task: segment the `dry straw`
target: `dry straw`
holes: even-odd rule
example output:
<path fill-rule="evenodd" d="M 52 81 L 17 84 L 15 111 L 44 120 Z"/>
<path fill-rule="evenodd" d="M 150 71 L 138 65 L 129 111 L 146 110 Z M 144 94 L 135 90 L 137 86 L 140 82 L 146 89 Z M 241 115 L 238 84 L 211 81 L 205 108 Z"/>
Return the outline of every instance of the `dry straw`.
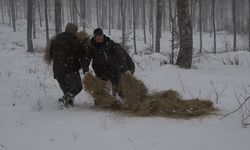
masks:
<path fill-rule="evenodd" d="M 183 100 L 178 92 L 171 90 L 164 91 L 152 94 L 148 94 L 148 90 L 144 83 L 133 76 L 128 74 L 123 74 L 121 78 L 120 89 L 118 89 L 122 91 L 123 97 L 121 104 L 115 96 L 109 95 L 110 88 L 107 89 L 107 83 L 95 77 L 91 73 L 87 73 L 83 81 L 85 90 L 89 92 L 93 97 L 95 101 L 95 105 L 98 107 L 125 112 L 132 115 L 147 116 L 163 116 L 177 118 L 188 118 L 202 116 L 212 114 L 216 110 L 214 107 L 212 102 L 207 100 L 193 99 L 187 100 Z"/>
<path fill-rule="evenodd" d="M 88 34 L 82 31 L 78 32 L 77 31 L 76 36 L 77 38 L 80 42 L 82 46 L 82 49 L 85 50 L 90 50 L 92 48 L 90 42 L 90 38 Z M 46 46 L 43 52 L 44 52 L 43 57 L 44 62 L 49 65 L 51 65 L 53 57 L 52 59 L 52 56 L 50 54 L 51 46 L 52 42 L 56 37 L 57 36 L 53 36 Z"/>

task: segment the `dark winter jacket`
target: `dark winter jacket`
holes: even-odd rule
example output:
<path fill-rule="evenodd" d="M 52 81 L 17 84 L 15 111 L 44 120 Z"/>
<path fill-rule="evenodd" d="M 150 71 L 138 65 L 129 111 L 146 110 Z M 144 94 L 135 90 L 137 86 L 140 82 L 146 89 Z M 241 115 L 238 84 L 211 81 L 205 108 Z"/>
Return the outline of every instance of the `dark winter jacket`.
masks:
<path fill-rule="evenodd" d="M 133 74 L 135 70 L 135 66 L 133 61 L 131 58 L 121 45 L 112 41 L 109 37 L 104 36 L 104 42 L 102 43 L 96 43 L 93 37 L 91 40 L 91 44 L 93 47 L 93 49 L 87 53 L 86 58 L 85 56 L 85 61 L 84 65 L 86 65 L 85 68 L 89 66 L 91 59 L 92 61 L 92 67 L 96 75 L 97 76 L 101 77 L 105 76 L 107 77 L 123 73 L 127 71 L 131 71 Z"/>
<path fill-rule="evenodd" d="M 53 61 L 53 66 L 54 78 L 57 79 L 65 77 L 68 74 L 74 72 L 78 72 L 82 65 L 81 63 L 86 52 L 83 48 L 81 43 L 74 34 L 65 32 L 58 35 L 51 41 L 50 54 L 51 57 Z"/>

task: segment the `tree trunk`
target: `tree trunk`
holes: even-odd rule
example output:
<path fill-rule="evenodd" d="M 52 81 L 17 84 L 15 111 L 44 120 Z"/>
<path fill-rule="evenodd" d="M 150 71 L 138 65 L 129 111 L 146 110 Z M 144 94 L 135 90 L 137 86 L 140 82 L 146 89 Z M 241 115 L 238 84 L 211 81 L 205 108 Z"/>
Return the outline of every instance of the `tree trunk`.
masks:
<path fill-rule="evenodd" d="M 202 0 L 199 0 L 199 25 L 200 39 L 200 51 L 199 52 L 201 55 L 202 51 L 203 44 L 202 41 L 203 43 L 202 38 L 202 31 L 203 33 L 202 26 Z"/>
<path fill-rule="evenodd" d="M 144 40 L 144 44 L 148 43 L 147 42 L 146 33 L 146 5 L 145 1 L 147 0 L 143 0 L 143 13 L 142 11 L 143 15 L 143 30 Z"/>
<path fill-rule="evenodd" d="M 62 31 L 61 15 L 61 0 L 55 0 L 55 29 L 56 35 L 60 34 Z"/>
<path fill-rule="evenodd" d="M 81 17 L 83 28 L 84 33 L 86 30 L 86 0 L 80 0 L 80 4 L 81 8 L 80 9 L 81 13 Z"/>
<path fill-rule="evenodd" d="M 12 20 L 12 24 L 14 32 L 16 32 L 16 21 L 15 8 L 15 2 L 14 1 L 16 0 L 10 0 L 11 16 Z"/>
<path fill-rule="evenodd" d="M 72 4 L 73 2 L 72 7 L 72 13 L 73 23 L 77 25 L 78 23 L 78 19 L 76 9 L 77 9 L 77 5 L 75 0 L 72 0 Z"/>
<path fill-rule="evenodd" d="M 212 24 L 213 28 L 214 40 L 214 48 L 213 52 L 216 53 L 217 49 L 216 51 L 217 48 L 216 39 L 216 32 L 215 17 L 215 0 L 212 0 Z"/>
<path fill-rule="evenodd" d="M 106 0 L 102 0 L 101 2 L 102 10 L 102 19 L 101 20 L 102 28 L 107 29 L 107 19 L 108 21 L 107 17 L 108 19 L 107 12 L 107 7 Z"/>
<path fill-rule="evenodd" d="M 2 20 L 3 24 L 5 24 L 4 15 L 4 6 L 3 6 L 4 4 L 3 0 L 1 0 L 1 8 Z"/>
<path fill-rule="evenodd" d="M 166 9 L 167 5 L 166 7 L 167 0 L 162 0 L 162 23 L 163 29 L 162 27 L 163 31 L 166 31 L 167 29 L 167 10 Z"/>
<path fill-rule="evenodd" d="M 61 3 L 61 23 L 62 25 L 60 26 L 64 26 L 64 20 L 65 22 L 64 17 L 65 19 L 64 14 L 64 1 L 62 0 Z"/>
<path fill-rule="evenodd" d="M 168 0 L 169 6 L 169 18 L 171 33 L 171 51 L 170 64 L 174 64 L 174 54 L 175 44 L 174 46 L 175 38 L 176 27 L 175 24 L 175 17 L 173 16 L 172 9 L 172 5 L 171 0 Z"/>
<path fill-rule="evenodd" d="M 37 4 L 39 16 L 39 19 L 40 27 L 42 27 L 42 19 L 41 6 L 41 1 L 38 1 Z"/>
<path fill-rule="evenodd" d="M 32 52 L 34 51 L 33 49 L 32 34 L 32 17 L 33 9 L 32 11 L 33 7 L 33 0 L 27 0 L 27 10 L 28 8 L 27 13 L 27 40 L 28 52 Z"/>
<path fill-rule="evenodd" d="M 33 39 L 36 39 L 36 17 L 35 19 L 36 11 L 36 6 L 37 0 L 33 0 L 33 7 L 32 18 L 32 22 L 33 26 L 32 24 L 33 30 L 32 29 L 33 32 Z"/>
<path fill-rule="evenodd" d="M 45 4 L 44 8 L 45 16 L 45 20 L 46 34 L 46 39 L 48 45 L 49 42 L 49 30 L 48 17 L 48 1 L 46 0 L 44 0 L 44 6 Z"/>
<path fill-rule="evenodd" d="M 151 35 L 152 42 L 151 47 L 152 51 L 151 49 L 152 54 L 154 51 L 154 1 L 152 0 L 150 0 L 149 6 L 150 4 L 149 17 L 149 31 Z"/>
<path fill-rule="evenodd" d="M 123 0 L 121 0 L 120 6 L 121 4 L 121 9 L 122 23 L 122 46 L 125 47 L 126 43 L 126 35 L 125 34 L 126 30 L 125 32 L 126 29 L 125 24 L 126 26 L 125 22 L 126 24 L 125 19 L 125 9 L 126 11 L 125 7 L 126 8 L 124 4 L 125 1 Z"/>
<path fill-rule="evenodd" d="M 99 0 L 96 0 L 96 15 L 97 23 L 97 27 L 100 27 L 100 18 L 99 14 L 100 12 L 99 7 L 100 3 L 99 5 Z"/>
<path fill-rule="evenodd" d="M 133 0 L 133 34 L 134 48 L 134 54 L 137 55 L 137 51 L 136 40 L 136 25 L 135 18 L 136 20 L 135 7 L 135 0 Z"/>
<path fill-rule="evenodd" d="M 236 33 L 237 35 L 236 30 L 236 10 L 235 6 L 236 8 L 235 4 L 235 0 L 232 0 L 232 8 L 233 22 L 233 51 L 237 51 L 236 46 Z"/>
<path fill-rule="evenodd" d="M 190 69 L 192 64 L 192 57 L 193 45 L 192 28 L 191 19 L 189 13 L 189 7 L 188 0 L 177 0 L 177 7 L 178 19 L 178 23 L 180 39 L 180 48 L 176 64 L 182 68 Z"/>
<path fill-rule="evenodd" d="M 250 0 L 248 0 L 248 11 L 249 9 L 248 18 L 248 33 L 249 31 L 248 35 L 249 33 L 248 42 L 248 50 L 250 53 Z"/>
<path fill-rule="evenodd" d="M 160 42 L 161 36 L 162 20 L 162 0 L 157 0 L 157 7 L 156 22 L 156 43 L 155 47 L 156 45 L 156 49 L 155 51 L 156 53 L 160 53 Z"/>
<path fill-rule="evenodd" d="M 109 5 L 109 15 L 108 13 L 109 17 L 109 35 L 111 35 L 111 0 L 108 1 Z"/>
<path fill-rule="evenodd" d="M 9 19 L 9 25 L 10 27 L 12 22 L 11 11 L 11 5 L 10 7 L 11 3 L 10 5 L 11 1 L 7 1 L 7 6 Z"/>

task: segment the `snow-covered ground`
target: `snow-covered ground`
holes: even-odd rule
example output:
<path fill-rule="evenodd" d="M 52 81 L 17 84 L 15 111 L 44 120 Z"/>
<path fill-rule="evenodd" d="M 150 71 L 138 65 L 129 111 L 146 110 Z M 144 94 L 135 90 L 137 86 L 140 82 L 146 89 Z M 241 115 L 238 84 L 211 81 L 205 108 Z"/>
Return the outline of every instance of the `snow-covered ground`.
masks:
<path fill-rule="evenodd" d="M 228 53 L 215 55 L 211 54 L 195 55 L 193 68 L 189 70 L 184 70 L 172 65 L 165 65 L 161 66 L 165 60 L 169 61 L 165 56 L 158 54 L 143 56 L 133 56 L 138 64 L 135 75 L 142 80 L 143 80 L 151 92 L 160 90 L 173 89 L 177 90 L 186 98 L 193 98 L 197 97 L 214 100 L 215 104 L 220 110 L 217 115 L 187 120 L 156 117 L 132 117 L 105 111 L 94 108 L 92 99 L 86 92 L 82 91 L 76 99 L 76 107 L 62 110 L 58 107 L 57 100 L 62 94 L 57 83 L 53 78 L 51 68 L 45 65 L 42 60 L 42 54 L 38 53 L 30 54 L 26 52 L 26 35 L 25 22 L 19 22 L 18 30 L 15 34 L 8 26 L 0 25 L 0 131 L 0 150 L 64 150 L 75 149 L 98 150 L 163 150 L 167 149 L 176 150 L 180 150 L 184 149 L 189 150 L 242 150 L 250 148 L 250 128 L 241 128 L 241 113 L 238 112 L 224 119 L 220 119 L 222 115 L 233 110 L 239 106 L 235 93 L 236 93 L 242 102 L 242 96 L 249 95 L 250 89 L 250 53 L 246 52 Z M 44 30 L 39 30 L 34 45 L 37 49 L 41 49 L 45 45 Z M 111 36 L 115 41 L 119 41 L 120 32 L 114 30 Z M 140 49 L 147 47 L 143 45 L 142 37 L 139 33 L 138 43 Z M 207 49 L 213 49 L 207 43 L 212 39 L 205 35 Z M 219 41 L 225 40 L 224 36 L 230 39 L 230 35 L 223 34 Z M 167 42 L 162 41 L 163 45 L 163 49 L 169 49 Z M 220 95 L 217 102 L 216 97 L 216 92 Z M 219 47 L 223 47 L 224 43 L 220 42 Z M 194 39 L 199 39 L 196 34 Z M 166 33 L 165 37 L 169 37 Z M 197 40 L 193 43 L 198 43 Z"/>

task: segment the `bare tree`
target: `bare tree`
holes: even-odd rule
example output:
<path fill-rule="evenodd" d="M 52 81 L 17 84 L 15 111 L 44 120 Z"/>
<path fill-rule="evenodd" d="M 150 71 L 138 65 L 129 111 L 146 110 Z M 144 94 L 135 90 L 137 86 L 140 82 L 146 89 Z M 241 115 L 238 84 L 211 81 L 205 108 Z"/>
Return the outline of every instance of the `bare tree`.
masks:
<path fill-rule="evenodd" d="M 143 9 L 142 16 L 143 22 L 142 20 L 143 24 L 142 22 L 143 26 L 143 30 L 144 40 L 144 44 L 148 43 L 147 42 L 146 33 L 146 5 L 145 1 L 147 0 L 142 0 L 143 2 Z"/>
<path fill-rule="evenodd" d="M 157 0 L 157 7 L 156 22 L 156 43 L 155 47 L 156 45 L 156 50 L 154 50 L 158 53 L 160 53 L 160 44 L 161 34 L 162 30 L 161 32 L 162 26 L 162 0 Z"/>
<path fill-rule="evenodd" d="M 60 34 L 62 32 L 62 28 L 61 15 L 61 0 L 55 0 L 55 30 L 56 34 Z"/>
<path fill-rule="evenodd" d="M 125 34 L 126 30 L 126 18 L 125 20 L 126 17 L 125 12 L 126 8 L 126 4 L 124 0 L 120 0 L 121 15 L 122 21 L 122 46 L 125 47 L 126 43 L 126 32 Z"/>
<path fill-rule="evenodd" d="M 32 20 L 33 4 L 33 0 L 27 0 L 27 10 L 28 8 L 27 13 L 27 38 L 28 52 L 32 52 L 34 51 L 33 49 L 32 34 Z"/>
<path fill-rule="evenodd" d="M 80 12 L 81 16 L 80 14 L 82 25 L 83 25 L 83 29 L 84 33 L 86 29 L 85 30 L 86 26 L 86 0 L 80 0 L 80 8 L 81 14 Z"/>
<path fill-rule="evenodd" d="M 32 29 L 33 33 L 33 38 L 36 39 L 36 6 L 37 0 L 33 0 L 33 6 L 32 19 L 32 23 L 33 31 Z"/>
<path fill-rule="evenodd" d="M 172 8 L 172 4 L 171 0 L 168 0 L 169 6 L 169 20 L 171 32 L 171 51 L 170 64 L 174 64 L 174 51 L 175 47 L 176 33 L 176 29 L 177 31 L 176 26 L 176 14 L 173 15 Z"/>
<path fill-rule="evenodd" d="M 4 2 L 3 1 L 5 0 L 1 0 L 1 9 L 2 19 L 3 25 L 5 23 L 4 16 Z"/>
<path fill-rule="evenodd" d="M 111 8 L 112 10 L 111 5 L 111 0 L 108 0 L 109 6 L 109 13 L 108 11 L 109 15 L 108 13 L 109 19 L 109 35 L 111 35 Z"/>
<path fill-rule="evenodd" d="M 44 6 L 45 20 L 46 34 L 46 40 L 48 44 L 49 41 L 49 30 L 48 17 L 48 1 L 46 0 L 44 0 Z"/>
<path fill-rule="evenodd" d="M 177 7 L 178 19 L 178 23 L 180 38 L 180 48 L 176 64 L 182 68 L 190 69 L 192 64 L 192 59 L 193 41 L 193 37 L 191 19 L 189 13 L 189 4 L 188 0 L 177 0 Z"/>
<path fill-rule="evenodd" d="M 16 0 L 10 0 L 11 16 L 12 20 L 12 24 L 14 32 L 16 32 L 16 21 L 15 8 L 15 2 L 14 1 Z"/>
<path fill-rule="evenodd" d="M 250 0 L 248 0 L 248 12 L 249 10 L 248 15 L 248 35 L 249 33 L 248 38 L 248 50 L 250 53 Z"/>
<path fill-rule="evenodd" d="M 10 7 L 11 3 L 10 5 L 11 1 L 7 1 L 7 6 L 8 14 L 9 22 L 9 26 L 11 26 L 12 19 L 11 14 L 11 5 Z"/>
<path fill-rule="evenodd" d="M 212 0 L 212 24 L 213 28 L 214 42 L 214 51 L 212 52 L 216 53 L 217 49 L 216 51 L 217 48 L 215 47 L 217 47 L 216 42 L 216 32 L 215 17 L 215 0 Z"/>
<path fill-rule="evenodd" d="M 42 18 L 41 5 L 41 1 L 39 0 L 37 3 L 38 12 L 39 16 L 39 19 L 40 27 L 42 27 Z"/>
<path fill-rule="evenodd" d="M 61 21 L 63 27 L 64 25 L 64 20 L 65 22 L 64 18 L 65 20 L 64 13 L 64 0 L 62 0 L 61 3 Z"/>
<path fill-rule="evenodd" d="M 107 19 L 108 21 L 107 17 L 108 19 L 107 11 L 107 7 L 106 0 L 101 0 L 101 11 L 102 9 L 101 14 L 101 26 L 102 28 L 107 29 Z"/>
<path fill-rule="evenodd" d="M 148 18 L 149 22 L 148 20 L 149 24 L 149 31 L 151 35 L 152 45 L 151 46 L 152 52 L 153 54 L 154 46 L 154 1 L 152 0 L 150 0 L 149 5 L 150 6 L 149 10 L 148 14 L 149 13 L 148 17 L 149 19 Z"/>
<path fill-rule="evenodd" d="M 202 26 L 202 0 L 199 0 L 199 25 L 200 39 L 200 49 L 199 53 L 201 54 L 202 52 L 203 44 L 202 41 L 203 43 L 202 38 L 202 31 L 203 33 Z"/>
<path fill-rule="evenodd" d="M 235 2 L 236 4 L 235 0 L 232 0 L 232 9 L 233 23 L 233 51 L 236 51 L 236 33 L 237 35 L 236 30 L 236 8 L 235 4 L 236 6 Z"/>
<path fill-rule="evenodd" d="M 73 1 L 73 5 L 75 10 L 78 14 L 80 18 L 80 21 L 83 27 L 83 31 L 85 32 L 86 24 L 86 0 L 80 0 L 80 12 L 79 12 L 76 1 Z"/>
<path fill-rule="evenodd" d="M 135 18 L 136 20 L 135 7 L 135 0 L 133 0 L 133 34 L 134 48 L 134 54 L 137 55 L 136 39 L 136 22 Z"/>
<path fill-rule="evenodd" d="M 167 19 L 168 21 L 167 16 L 167 7 L 166 3 L 167 5 L 167 0 L 162 0 L 162 23 L 163 29 L 162 27 L 163 31 L 166 31 L 167 29 Z"/>
<path fill-rule="evenodd" d="M 74 24 L 78 24 L 77 10 L 77 4 L 75 0 L 71 0 L 71 4 L 72 2 L 71 7 L 72 5 L 71 12 L 71 16 Z"/>

